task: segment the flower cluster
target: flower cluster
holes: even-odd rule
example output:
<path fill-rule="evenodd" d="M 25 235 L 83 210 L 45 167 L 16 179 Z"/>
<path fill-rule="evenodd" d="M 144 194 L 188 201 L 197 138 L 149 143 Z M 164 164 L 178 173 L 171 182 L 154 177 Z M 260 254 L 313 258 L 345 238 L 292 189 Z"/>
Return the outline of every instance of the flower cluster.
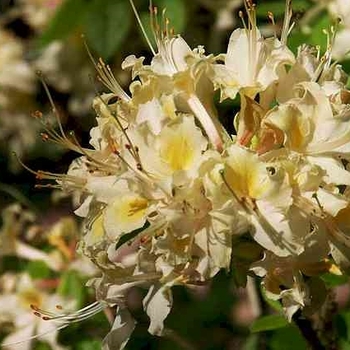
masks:
<path fill-rule="evenodd" d="M 12 204 L 3 210 L 2 217 L 2 226 L 0 230 L 0 298 L 1 310 L 0 323 L 1 347 L 6 350 L 13 350 L 17 349 L 28 350 L 35 348 L 35 339 L 49 344 L 51 349 L 58 350 L 64 349 L 57 340 L 59 330 L 64 328 L 73 322 L 84 320 L 87 314 L 99 312 L 103 308 L 100 303 L 92 303 L 80 311 L 75 311 L 82 301 L 67 292 L 66 284 L 79 279 L 79 283 L 95 275 L 97 270 L 87 258 L 76 256 L 75 247 L 78 228 L 72 217 L 65 217 L 49 227 L 42 225 L 32 212 L 24 209 L 20 204 Z M 27 271 L 13 271 L 13 267 L 5 260 L 10 257 L 14 261 L 26 263 Z M 48 252 L 41 251 L 44 246 Z M 6 269 L 10 267 L 10 272 Z M 53 322 L 48 322 L 49 318 Z"/>
<path fill-rule="evenodd" d="M 303 44 L 295 56 L 287 45 L 291 16 L 290 0 L 286 5 L 286 13 L 280 37 L 264 38 L 257 27 L 255 5 L 246 0 L 246 15 L 240 13 L 244 27 L 232 32 L 226 54 L 207 55 L 202 47 L 191 49 L 181 36 L 173 35 L 165 17 L 159 21 L 156 7 L 150 12 L 157 50 L 149 45 L 154 56 L 148 65 L 142 57 L 128 56 L 121 67 L 131 71 L 130 93 L 123 91 L 103 61 L 95 62 L 100 79 L 110 91 L 95 98 L 93 105 L 97 115 L 97 126 L 91 130 L 90 149 L 80 146 L 74 136 L 47 130 L 47 136 L 81 154 L 71 165 L 66 175 L 37 172 L 38 179 L 56 179 L 60 187 L 73 193 L 81 202 L 75 214 L 85 218 L 84 232 L 79 248 L 102 271 L 102 277 L 89 281 L 96 289 L 98 299 L 119 307 L 112 331 L 105 341 L 106 349 L 123 348 L 134 327 L 134 322 L 125 305 L 125 293 L 131 286 L 141 286 L 149 290 L 142 303 L 150 319 L 149 332 L 158 335 L 164 332 L 164 321 L 172 307 L 171 287 L 175 285 L 198 285 L 210 280 L 220 269 L 237 270 L 236 261 L 248 261 L 246 274 L 255 274 L 263 278 L 263 285 L 268 296 L 281 301 L 289 320 L 298 309 L 315 310 L 322 283 L 319 276 L 326 272 L 340 274 L 348 271 L 350 265 L 349 196 L 350 174 L 348 170 L 350 146 L 350 93 L 346 88 L 347 77 L 339 65 L 331 63 L 333 33 L 330 29 L 328 50 L 323 54 L 317 49 Z M 221 101 L 240 99 L 240 110 L 229 123 L 235 126 L 235 136 L 224 128 L 218 107 L 213 102 L 218 94 Z"/>

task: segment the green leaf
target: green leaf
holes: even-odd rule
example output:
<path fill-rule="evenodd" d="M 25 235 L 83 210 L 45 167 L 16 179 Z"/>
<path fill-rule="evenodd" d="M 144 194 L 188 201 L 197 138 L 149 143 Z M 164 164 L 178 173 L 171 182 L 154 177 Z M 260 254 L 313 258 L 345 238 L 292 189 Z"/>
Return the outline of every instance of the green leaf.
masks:
<path fill-rule="evenodd" d="M 159 20 L 161 20 L 160 15 L 165 8 L 165 17 L 169 19 L 169 28 L 173 28 L 176 34 L 181 34 L 184 30 L 186 26 L 187 20 L 187 12 L 185 2 L 184 0 L 157 0 L 152 3 L 158 7 L 158 12 Z M 145 11 L 140 13 L 140 18 L 145 30 L 147 36 L 155 49 L 156 45 L 150 22 L 150 13 Z M 144 39 L 140 29 L 139 32 L 143 39 Z"/>
<path fill-rule="evenodd" d="M 33 348 L 33 350 L 51 350 L 51 347 L 46 343 L 37 341 L 36 343 L 35 341 L 35 344 Z"/>
<path fill-rule="evenodd" d="M 74 298 L 77 302 L 77 306 L 80 307 L 84 304 L 86 297 L 87 290 L 85 286 L 85 282 L 76 271 L 67 271 L 62 275 L 60 283 L 57 292 L 63 296 L 70 297 Z"/>
<path fill-rule="evenodd" d="M 52 19 L 47 28 L 38 40 L 41 45 L 46 45 L 55 40 L 59 40 L 65 38 L 75 30 L 82 22 L 86 14 L 88 6 L 87 5 L 88 0 L 65 0 L 59 8 Z"/>
<path fill-rule="evenodd" d="M 293 52 L 296 54 L 297 52 L 297 48 L 303 44 L 305 43 L 309 43 L 310 39 L 309 35 L 307 35 L 299 30 L 293 30 L 291 34 L 288 38 L 288 46 L 291 50 Z"/>
<path fill-rule="evenodd" d="M 242 348 L 242 350 L 258 350 L 259 346 L 259 338 L 258 334 L 251 334 L 247 339 L 244 344 Z"/>
<path fill-rule="evenodd" d="M 181 34 L 185 28 L 187 20 L 186 15 L 187 14 L 185 2 L 184 0 L 159 0 L 155 2 L 160 10 L 161 14 L 164 8 L 166 10 L 165 15 L 170 21 L 169 27 L 174 28 L 175 32 Z"/>
<path fill-rule="evenodd" d="M 84 340 L 86 341 L 79 342 L 77 345 L 76 350 L 99 350 L 102 348 L 102 344 L 100 341 L 94 340 L 93 341 L 89 340 Z"/>
<path fill-rule="evenodd" d="M 146 34 L 150 41 L 153 47 L 156 48 L 156 44 L 152 30 L 150 22 L 150 16 L 149 12 L 141 12 L 140 14 L 140 18 L 146 33 Z M 142 38 L 145 44 L 148 46 L 148 45 L 141 31 L 141 29 L 139 29 L 139 34 Z"/>
<path fill-rule="evenodd" d="M 279 312 L 282 312 L 283 308 L 280 302 L 281 301 L 271 299 L 267 297 L 266 292 L 263 286 L 260 285 L 260 288 L 262 297 L 267 304 L 273 309 Z"/>
<path fill-rule="evenodd" d="M 32 261 L 28 263 L 27 267 L 27 271 L 33 279 L 40 279 L 49 278 L 51 274 L 50 268 L 45 264 L 45 262 L 38 260 L 36 261 Z"/>
<path fill-rule="evenodd" d="M 283 347 L 283 350 L 296 350 L 294 349 L 303 350 L 307 350 L 308 346 L 306 342 L 303 337 L 295 326 L 291 326 L 280 329 L 273 332 L 269 342 L 269 350 L 281 350 Z"/>
<path fill-rule="evenodd" d="M 348 342 L 350 342 L 350 313 L 349 311 L 347 312 L 342 312 L 336 316 L 335 323 L 338 336 L 340 338 Z"/>
<path fill-rule="evenodd" d="M 322 16 L 318 17 L 316 22 L 312 24 L 312 29 L 310 39 L 310 43 L 315 46 L 320 46 L 322 52 L 325 52 L 327 48 L 327 37 L 325 33 L 324 34 L 324 30 L 329 30 L 332 25 L 333 24 L 329 15 L 325 12 Z"/>
<path fill-rule="evenodd" d="M 142 227 L 131 232 L 125 234 L 120 238 L 115 247 L 115 251 L 116 250 L 125 243 L 132 240 L 134 238 L 140 233 L 146 229 L 150 226 L 150 224 L 147 220 L 146 222 L 143 227 Z"/>
<path fill-rule="evenodd" d="M 84 31 L 88 44 L 105 60 L 109 60 L 116 52 L 120 47 L 128 32 L 131 25 L 131 9 L 129 3 L 124 0 L 94 0 L 90 6 L 84 24 Z"/>
<path fill-rule="evenodd" d="M 349 282 L 349 277 L 345 275 L 335 275 L 330 273 L 326 273 L 321 276 L 322 281 L 323 280 L 327 287 L 334 287 L 345 284 Z"/>
<path fill-rule="evenodd" d="M 339 340 L 338 348 L 341 350 L 350 350 L 350 342 L 348 342 L 342 339 Z"/>
<path fill-rule="evenodd" d="M 285 2 L 283 1 L 278 1 L 262 2 L 262 1 L 258 3 L 257 10 L 257 16 L 262 17 L 267 17 L 268 12 L 272 12 L 276 17 L 280 17 L 284 16 L 285 8 Z M 306 11 L 309 7 L 310 9 L 311 5 L 309 1 L 305 0 L 294 0 L 293 3 L 293 11 Z"/>
<path fill-rule="evenodd" d="M 265 331 L 272 330 L 280 328 L 285 327 L 289 324 L 287 319 L 284 316 L 280 315 L 267 315 L 269 316 L 264 316 L 254 321 L 249 330 L 253 333 Z"/>

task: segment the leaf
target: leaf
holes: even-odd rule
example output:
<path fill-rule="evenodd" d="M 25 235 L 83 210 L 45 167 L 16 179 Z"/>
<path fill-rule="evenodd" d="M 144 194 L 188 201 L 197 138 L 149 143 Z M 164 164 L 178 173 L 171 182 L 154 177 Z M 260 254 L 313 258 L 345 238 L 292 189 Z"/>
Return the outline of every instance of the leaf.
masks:
<path fill-rule="evenodd" d="M 265 331 L 272 330 L 285 327 L 289 325 L 288 321 L 284 316 L 280 315 L 267 315 L 269 316 L 264 316 L 254 321 L 249 330 L 253 333 Z"/>
<path fill-rule="evenodd" d="M 345 275 L 337 275 L 329 273 L 328 273 L 321 275 L 321 278 L 325 283 L 327 287 L 334 287 L 345 284 L 349 282 L 349 277 Z"/>
<path fill-rule="evenodd" d="M 288 47 L 291 49 L 292 53 L 293 51 L 296 55 L 298 47 L 307 42 L 310 40 L 309 35 L 307 35 L 303 33 L 299 30 L 293 30 L 291 34 L 288 38 Z"/>
<path fill-rule="evenodd" d="M 45 262 L 38 260 L 36 261 L 32 261 L 28 263 L 27 267 L 27 271 L 33 279 L 40 279 L 49 278 L 51 274 L 50 268 L 49 268 Z"/>
<path fill-rule="evenodd" d="M 165 15 L 170 21 L 169 27 L 174 28 L 175 32 L 181 34 L 185 28 L 186 24 L 186 19 L 187 21 L 186 14 L 187 14 L 185 2 L 184 0 L 159 0 L 155 2 L 159 7 L 161 13 L 164 9 L 166 10 Z"/>
<path fill-rule="evenodd" d="M 350 312 L 346 311 L 348 312 L 342 312 L 336 316 L 335 321 L 336 328 L 339 339 L 340 338 L 348 342 L 350 342 Z"/>
<path fill-rule="evenodd" d="M 256 334 L 251 334 L 247 339 L 244 344 L 242 348 L 242 350 L 258 350 L 259 346 L 259 336 Z"/>
<path fill-rule="evenodd" d="M 51 350 L 51 347 L 46 343 L 37 341 L 36 343 L 35 341 L 35 344 L 33 348 L 33 350 Z"/>
<path fill-rule="evenodd" d="M 76 349 L 79 350 L 100 350 L 102 346 L 102 344 L 100 341 L 94 340 L 93 341 L 89 340 L 85 340 L 78 343 Z"/>
<path fill-rule="evenodd" d="M 329 30 L 333 23 L 332 22 L 330 16 L 325 11 L 323 15 L 318 17 L 316 21 L 312 24 L 312 29 L 310 38 L 309 42 L 313 45 L 316 46 L 320 46 L 322 52 L 325 52 L 327 48 L 327 37 L 325 33 L 324 34 L 324 30 Z"/>
<path fill-rule="evenodd" d="M 118 241 L 115 247 L 115 251 L 125 243 L 131 240 L 137 236 L 138 234 L 142 232 L 150 226 L 150 224 L 147 220 L 143 227 L 137 229 L 123 235 Z"/>
<path fill-rule="evenodd" d="M 339 340 L 338 348 L 341 350 L 350 350 L 350 343 L 345 341 L 342 339 Z"/>
<path fill-rule="evenodd" d="M 264 287 L 260 285 L 260 289 L 262 297 L 267 304 L 273 309 L 279 312 L 282 312 L 283 310 L 283 308 L 280 302 L 281 301 L 271 299 L 267 297 Z"/>
<path fill-rule="evenodd" d="M 296 350 L 294 349 L 303 350 L 307 350 L 308 348 L 307 344 L 297 328 L 294 326 L 290 326 L 275 331 L 270 339 L 269 344 L 269 349 L 274 350 L 281 350 L 283 347 L 283 350 Z"/>
<path fill-rule="evenodd" d="M 151 43 L 154 48 L 156 47 L 156 44 L 152 30 L 150 22 L 150 16 L 149 12 L 141 12 L 140 14 L 140 18 L 144 28 L 147 36 L 149 39 Z M 148 45 L 140 29 L 139 30 L 139 34 L 142 38 L 145 44 L 148 46 Z"/>
<path fill-rule="evenodd" d="M 184 0 L 157 0 L 152 3 L 158 7 L 158 13 L 162 13 L 165 8 L 165 15 L 169 20 L 169 28 L 173 28 L 176 34 L 181 34 L 184 30 L 186 26 L 187 20 L 187 12 L 185 2 Z M 156 44 L 152 30 L 150 22 L 150 13 L 145 11 L 140 13 L 140 18 L 145 30 L 147 36 L 152 44 L 153 47 L 156 47 Z M 140 34 L 142 37 L 144 39 L 142 34 L 140 29 Z"/>
<path fill-rule="evenodd" d="M 46 29 L 39 39 L 39 43 L 42 45 L 46 45 L 55 40 L 64 39 L 78 27 L 82 22 L 86 14 L 88 8 L 87 4 L 87 0 L 65 0 L 56 12 L 54 16 Z"/>
<path fill-rule="evenodd" d="M 257 16 L 262 17 L 267 17 L 268 12 L 272 12 L 276 17 L 281 17 L 284 15 L 285 9 L 285 2 L 283 1 L 272 1 L 268 2 L 259 2 L 257 8 Z M 305 0 L 294 0 L 293 3 L 293 11 L 295 12 L 306 11 L 309 7 L 310 9 L 311 5 L 309 1 Z"/>
<path fill-rule="evenodd" d="M 101 2 L 101 0 L 94 0 L 90 6 L 84 24 L 84 31 L 88 44 L 105 60 L 109 60 L 116 52 L 120 47 L 129 30 L 131 23 L 131 11 L 129 3 L 124 0 L 105 0 Z"/>
<path fill-rule="evenodd" d="M 62 275 L 60 283 L 57 292 L 63 296 L 75 298 L 78 307 L 80 307 L 84 304 L 87 291 L 85 287 L 85 283 L 78 273 L 75 271 L 67 271 Z"/>

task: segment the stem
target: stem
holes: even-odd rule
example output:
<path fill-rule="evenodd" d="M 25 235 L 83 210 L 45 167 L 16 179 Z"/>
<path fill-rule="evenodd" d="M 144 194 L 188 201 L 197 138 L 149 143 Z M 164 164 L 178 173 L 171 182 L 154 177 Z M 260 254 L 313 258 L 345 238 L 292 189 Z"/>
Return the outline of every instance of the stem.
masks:
<path fill-rule="evenodd" d="M 256 284 L 255 283 L 255 279 L 252 277 L 248 276 L 247 279 L 247 285 L 246 289 L 247 291 L 248 297 L 252 310 L 255 319 L 261 316 L 262 312 L 259 295 Z"/>
<path fill-rule="evenodd" d="M 182 337 L 172 329 L 165 328 L 163 332 L 163 336 L 166 338 L 167 338 L 175 343 L 181 347 L 185 350 L 196 350 L 196 348 L 187 340 Z"/>
<path fill-rule="evenodd" d="M 312 350 L 326 350 L 326 349 L 321 342 L 315 330 L 314 329 L 310 320 L 301 316 L 301 312 L 299 310 L 293 317 L 294 322 L 299 329 L 302 334 Z"/>

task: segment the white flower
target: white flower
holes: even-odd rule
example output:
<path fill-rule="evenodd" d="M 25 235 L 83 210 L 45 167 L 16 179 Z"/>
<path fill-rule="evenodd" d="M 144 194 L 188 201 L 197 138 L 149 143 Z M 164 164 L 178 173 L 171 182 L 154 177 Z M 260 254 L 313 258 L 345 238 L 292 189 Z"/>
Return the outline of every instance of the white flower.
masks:
<path fill-rule="evenodd" d="M 74 302 L 66 300 L 56 294 L 48 294 L 44 291 L 40 291 L 35 285 L 33 280 L 26 274 L 18 275 L 18 279 L 14 291 L 5 293 L 0 295 L 0 300 L 2 307 L 2 313 L 7 316 L 8 320 L 14 324 L 14 331 L 7 335 L 4 339 L 2 343 L 3 348 L 7 350 L 21 349 L 22 350 L 28 350 L 32 348 L 32 340 L 36 338 L 48 343 L 52 349 L 57 350 L 64 349 L 57 342 L 58 329 L 60 325 L 56 326 L 43 318 L 35 314 L 36 310 L 40 308 L 47 308 L 51 309 L 57 306 L 60 308 L 64 306 L 71 310 L 74 306 Z"/>

